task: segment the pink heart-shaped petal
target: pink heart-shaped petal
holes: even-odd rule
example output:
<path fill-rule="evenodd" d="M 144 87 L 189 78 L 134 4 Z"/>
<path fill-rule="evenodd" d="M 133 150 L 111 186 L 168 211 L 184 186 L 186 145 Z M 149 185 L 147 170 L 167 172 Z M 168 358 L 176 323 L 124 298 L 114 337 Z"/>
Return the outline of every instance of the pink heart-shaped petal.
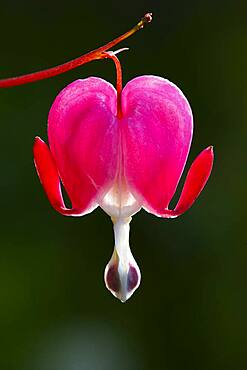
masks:
<path fill-rule="evenodd" d="M 141 76 L 130 81 L 123 90 L 122 96 L 123 114 L 122 130 L 123 140 L 123 153 L 125 173 L 128 183 L 137 197 L 141 198 L 142 203 L 147 210 L 153 213 L 158 214 L 162 213 L 169 203 L 175 191 L 186 162 L 191 143 L 193 128 L 193 124 L 192 113 L 188 102 L 180 90 L 173 84 L 167 80 L 154 76 Z"/>

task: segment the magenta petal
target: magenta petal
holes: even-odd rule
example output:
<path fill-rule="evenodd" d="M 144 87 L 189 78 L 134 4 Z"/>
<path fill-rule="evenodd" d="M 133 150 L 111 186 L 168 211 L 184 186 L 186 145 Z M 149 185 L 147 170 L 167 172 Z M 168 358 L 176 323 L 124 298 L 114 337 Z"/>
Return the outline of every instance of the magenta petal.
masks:
<path fill-rule="evenodd" d="M 192 164 L 188 172 L 182 192 L 179 200 L 177 205 L 174 210 L 168 210 L 160 216 L 167 217 L 176 217 L 180 215 L 189 209 L 195 201 L 203 189 L 206 184 L 211 172 L 213 164 L 214 156 L 213 151 L 213 147 L 211 146 L 202 151 L 197 157 Z"/>
<path fill-rule="evenodd" d="M 167 207 L 175 191 L 186 162 L 190 147 L 193 129 L 193 124 L 192 113 L 189 104 L 181 91 L 172 83 L 162 78 L 154 76 L 142 76 L 134 79 L 129 82 L 123 90 L 122 96 L 123 112 L 124 118 L 122 123 L 124 164 L 126 179 L 136 197 L 139 198 L 145 208 L 149 211 L 155 214 L 162 214 Z"/>
<path fill-rule="evenodd" d="M 117 168 L 119 131 L 115 116 L 116 110 L 116 92 L 112 85 L 102 79 L 93 77 L 82 80 L 77 80 L 66 87 L 57 97 L 50 110 L 48 121 L 48 133 L 50 148 L 60 176 L 73 205 L 81 209 L 88 209 L 94 206 L 112 184 L 116 175 Z"/>
<path fill-rule="evenodd" d="M 73 215 L 75 216 L 84 214 L 85 210 L 76 208 L 70 209 L 65 207 L 61 191 L 59 175 L 56 166 L 49 149 L 45 142 L 36 136 L 33 148 L 35 166 L 39 177 L 42 184 L 49 200 L 54 209 L 64 215 Z"/>

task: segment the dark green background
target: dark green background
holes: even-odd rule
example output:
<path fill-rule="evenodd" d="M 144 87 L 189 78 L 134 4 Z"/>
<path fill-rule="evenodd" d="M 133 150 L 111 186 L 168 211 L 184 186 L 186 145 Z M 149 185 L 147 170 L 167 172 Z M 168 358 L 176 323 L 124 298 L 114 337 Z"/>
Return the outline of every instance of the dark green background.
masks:
<path fill-rule="evenodd" d="M 33 137 L 38 134 L 46 140 L 46 124 L 48 111 L 57 93 L 67 84 L 75 79 L 95 75 L 115 83 L 114 67 L 111 61 L 97 61 L 58 77 L 33 84 L 0 91 L 0 114 L 1 134 L 0 157 L 1 222 L 0 235 L 0 370 L 245 370 L 247 366 L 247 287 L 246 189 L 247 61 L 247 44 L 246 1 L 116 1 L 56 1 L 0 0 L 1 20 L 0 77 L 7 77 L 37 70 L 64 62 L 98 46 L 127 30 L 147 11 L 154 11 L 153 24 L 118 46 L 131 48 L 120 56 L 122 63 L 125 82 L 139 74 L 155 74 L 170 79 L 182 89 L 192 105 L 195 122 L 194 138 L 188 165 L 202 149 L 209 145 L 214 145 L 216 155 L 214 168 L 208 184 L 196 203 L 186 214 L 175 220 L 162 220 L 142 211 L 133 218 L 131 232 L 131 246 L 142 271 L 142 285 L 126 304 L 121 304 L 104 289 L 103 270 L 112 252 L 113 242 L 112 226 L 109 218 L 99 209 L 84 218 L 66 218 L 54 212 L 44 194 L 35 172 L 32 157 Z"/>

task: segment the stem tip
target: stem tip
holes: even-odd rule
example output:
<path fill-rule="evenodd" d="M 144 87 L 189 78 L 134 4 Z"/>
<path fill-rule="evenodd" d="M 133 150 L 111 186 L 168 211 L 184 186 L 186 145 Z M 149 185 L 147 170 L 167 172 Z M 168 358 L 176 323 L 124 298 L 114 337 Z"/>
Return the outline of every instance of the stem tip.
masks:
<path fill-rule="evenodd" d="M 148 23 L 150 23 L 152 20 L 152 13 L 146 13 L 143 18 L 143 22 Z"/>

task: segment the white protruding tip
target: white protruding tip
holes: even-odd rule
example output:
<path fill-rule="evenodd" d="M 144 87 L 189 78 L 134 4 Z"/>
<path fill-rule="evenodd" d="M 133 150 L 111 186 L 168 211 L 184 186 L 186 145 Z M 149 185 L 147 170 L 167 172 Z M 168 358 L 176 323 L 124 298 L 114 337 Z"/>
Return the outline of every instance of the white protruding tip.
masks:
<path fill-rule="evenodd" d="M 115 247 L 111 258 L 109 262 L 106 267 L 104 277 L 106 286 L 109 291 L 122 302 L 124 302 L 129 299 L 140 284 L 141 276 L 139 268 L 131 252 L 129 244 L 129 225 L 131 218 L 121 218 L 114 221 Z"/>

